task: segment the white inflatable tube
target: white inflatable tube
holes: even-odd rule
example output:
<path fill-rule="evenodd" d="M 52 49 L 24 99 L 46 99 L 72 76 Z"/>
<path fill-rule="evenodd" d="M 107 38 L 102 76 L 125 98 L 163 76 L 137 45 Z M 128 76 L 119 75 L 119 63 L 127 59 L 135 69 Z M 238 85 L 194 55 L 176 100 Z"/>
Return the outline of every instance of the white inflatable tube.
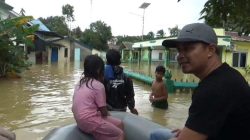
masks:
<path fill-rule="evenodd" d="M 125 136 L 126 140 L 150 140 L 150 133 L 154 131 L 155 130 L 163 128 L 164 129 L 168 129 L 156 123 L 150 121 L 146 119 L 139 116 L 137 116 L 133 114 L 125 112 L 111 112 L 112 116 L 113 116 L 122 120 L 124 127 Z M 43 140 L 93 140 L 93 138 L 91 135 L 83 133 L 77 128 L 76 124 L 72 124 L 59 128 L 57 128 L 51 131 Z"/>

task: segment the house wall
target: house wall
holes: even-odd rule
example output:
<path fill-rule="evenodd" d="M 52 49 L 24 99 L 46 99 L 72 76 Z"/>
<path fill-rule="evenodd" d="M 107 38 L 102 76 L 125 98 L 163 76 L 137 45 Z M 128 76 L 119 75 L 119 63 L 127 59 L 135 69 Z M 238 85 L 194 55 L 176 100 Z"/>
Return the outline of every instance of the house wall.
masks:
<path fill-rule="evenodd" d="M 63 45 L 62 46 L 64 47 L 60 47 L 58 51 L 58 61 L 61 62 L 68 62 L 66 63 L 70 62 L 70 54 L 71 56 L 70 51 L 70 42 L 67 40 L 61 40 L 56 43 Z M 65 57 L 65 51 L 67 48 L 67 57 Z"/>
<path fill-rule="evenodd" d="M 48 53 L 47 51 L 48 55 L 48 63 L 51 63 L 51 61 L 52 49 L 50 48 L 48 48 Z"/>
<path fill-rule="evenodd" d="M 250 65 L 250 55 L 249 57 L 250 53 L 250 42 L 235 42 L 236 46 L 237 46 L 236 50 L 240 52 L 246 52 L 247 54 L 247 60 L 246 65 Z"/>
<path fill-rule="evenodd" d="M 127 50 L 123 49 L 122 52 L 122 61 L 124 62 L 128 62 L 130 59 L 130 50 Z"/>
<path fill-rule="evenodd" d="M 148 61 L 149 57 L 147 56 L 149 56 L 149 52 L 148 48 L 144 48 L 146 49 L 141 49 L 141 60 L 144 61 Z"/>
<path fill-rule="evenodd" d="M 37 63 L 36 62 L 36 59 L 35 52 L 30 52 L 30 54 L 28 54 L 28 61 L 32 63 L 33 64 Z"/>
<path fill-rule="evenodd" d="M 9 14 L 9 12 L 7 10 L 0 8 L 0 17 L 1 19 L 5 19 L 8 18 Z"/>
<path fill-rule="evenodd" d="M 225 49 L 223 49 L 222 60 L 222 62 L 226 62 L 231 66 L 233 66 L 233 53 L 236 52 L 243 52 L 247 53 L 246 60 L 246 66 L 249 65 L 250 65 L 250 42 L 236 41 L 233 42 L 236 46 L 235 50 L 233 52 L 231 51 L 225 51 Z M 244 70 L 244 68 L 237 67 L 233 67 L 236 69 L 240 72 L 242 73 L 246 72 Z"/>
<path fill-rule="evenodd" d="M 151 54 L 152 58 L 152 61 L 163 61 L 165 58 L 165 50 L 152 50 Z M 141 60 L 144 61 L 148 61 L 149 59 L 149 52 L 148 48 L 145 48 L 141 49 Z M 162 60 L 159 60 L 159 54 L 162 53 Z"/>
<path fill-rule="evenodd" d="M 84 61 L 85 57 L 91 54 L 92 54 L 92 53 L 91 49 L 87 48 L 87 46 L 82 46 L 81 44 L 74 42 L 73 45 L 72 51 L 73 50 L 71 53 L 71 56 L 74 58 L 74 52 L 75 48 L 80 48 L 80 61 Z M 72 60 L 75 61 L 73 60 L 75 59 L 70 59 Z"/>
<path fill-rule="evenodd" d="M 165 50 L 152 50 L 152 61 L 164 61 L 165 57 Z M 159 53 L 162 53 L 162 60 L 159 60 Z"/>
<path fill-rule="evenodd" d="M 73 47 L 72 43 L 71 46 L 69 40 L 63 39 L 64 40 L 60 40 L 56 42 L 56 44 L 60 44 L 61 46 L 60 48 L 59 46 L 58 53 L 58 62 L 63 62 L 67 63 L 70 62 L 71 54 L 71 48 L 73 48 Z M 67 56 L 65 56 L 65 51 L 67 48 Z"/>

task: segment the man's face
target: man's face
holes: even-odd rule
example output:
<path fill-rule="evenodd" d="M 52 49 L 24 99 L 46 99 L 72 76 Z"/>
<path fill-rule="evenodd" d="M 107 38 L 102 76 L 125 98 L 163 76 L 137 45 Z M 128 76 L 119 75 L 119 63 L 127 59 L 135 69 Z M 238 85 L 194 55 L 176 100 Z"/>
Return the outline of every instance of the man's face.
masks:
<path fill-rule="evenodd" d="M 182 69 L 183 72 L 186 73 L 192 73 L 196 75 L 197 74 L 201 73 L 206 67 L 207 62 L 209 54 L 209 50 L 208 47 L 204 46 L 206 44 L 200 43 L 181 43 L 177 45 L 178 55 L 177 60 Z"/>

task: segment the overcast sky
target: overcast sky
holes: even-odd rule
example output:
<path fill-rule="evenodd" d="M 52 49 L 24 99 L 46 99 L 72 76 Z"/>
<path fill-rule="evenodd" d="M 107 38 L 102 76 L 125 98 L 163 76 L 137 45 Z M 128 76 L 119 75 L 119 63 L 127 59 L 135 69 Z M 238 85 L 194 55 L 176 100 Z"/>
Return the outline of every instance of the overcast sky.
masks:
<path fill-rule="evenodd" d="M 75 21 L 72 25 L 72 27 L 80 26 L 82 30 L 89 27 L 89 23 L 99 20 L 103 21 L 112 28 L 112 33 L 114 36 L 119 35 L 142 35 L 142 25 L 143 9 L 138 8 L 143 2 L 147 2 L 151 3 L 145 11 L 144 35 L 151 31 L 156 32 L 161 29 L 168 33 L 168 28 L 173 28 L 176 24 L 180 29 L 186 24 L 196 22 L 202 22 L 204 21 L 198 20 L 200 16 L 200 12 L 204 5 L 207 0 L 181 0 L 181 2 L 177 3 L 177 0 L 44 0 L 40 1 L 34 0 L 5 0 L 8 4 L 14 7 L 14 11 L 19 13 L 21 8 L 22 8 L 26 11 L 25 15 L 31 15 L 35 18 L 41 17 L 45 18 L 49 16 L 62 16 L 62 6 L 68 4 L 72 5 L 74 8 Z"/>

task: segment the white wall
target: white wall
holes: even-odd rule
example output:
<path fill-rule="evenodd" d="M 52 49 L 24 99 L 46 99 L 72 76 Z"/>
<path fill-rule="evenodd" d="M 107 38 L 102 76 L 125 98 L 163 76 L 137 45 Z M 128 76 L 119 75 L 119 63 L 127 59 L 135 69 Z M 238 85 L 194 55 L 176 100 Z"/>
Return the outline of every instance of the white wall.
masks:
<path fill-rule="evenodd" d="M 1 19 L 5 19 L 8 18 L 9 14 L 9 12 L 3 9 L 0 9 L 0 17 Z"/>
<path fill-rule="evenodd" d="M 33 64 L 37 63 L 36 62 L 36 59 L 35 52 L 30 52 L 30 54 L 28 54 L 28 61 L 32 63 Z"/>
<path fill-rule="evenodd" d="M 163 61 L 165 57 L 165 52 L 164 51 L 166 50 L 152 50 L 152 60 L 155 61 Z M 159 60 L 159 53 L 162 53 L 162 60 Z"/>
<path fill-rule="evenodd" d="M 57 44 L 61 44 L 63 46 L 65 47 L 60 47 L 58 50 L 58 62 L 63 62 L 67 63 L 70 62 L 70 44 L 68 40 L 61 40 L 56 42 Z M 68 51 L 67 53 L 68 53 L 67 57 L 65 57 L 64 53 L 65 55 L 65 50 L 67 47 Z"/>

